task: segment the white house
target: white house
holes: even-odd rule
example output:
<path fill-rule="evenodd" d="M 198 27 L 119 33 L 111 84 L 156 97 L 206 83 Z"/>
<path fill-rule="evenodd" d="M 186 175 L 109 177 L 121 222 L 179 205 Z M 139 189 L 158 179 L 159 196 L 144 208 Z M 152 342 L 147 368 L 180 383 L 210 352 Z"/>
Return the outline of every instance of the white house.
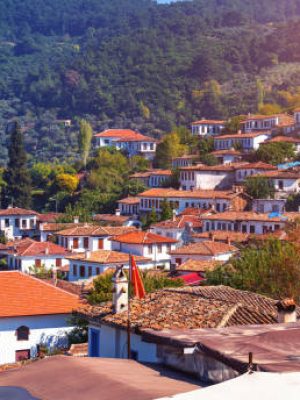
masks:
<path fill-rule="evenodd" d="M 39 240 L 42 242 L 48 241 L 49 239 L 55 237 L 56 233 L 65 229 L 68 229 L 83 225 L 84 224 L 72 223 L 66 223 L 46 222 L 38 222 L 37 227 L 37 233 L 39 236 Z"/>
<path fill-rule="evenodd" d="M 140 200 L 138 197 L 134 197 L 130 196 L 130 197 L 125 198 L 118 201 L 118 209 L 120 213 L 120 215 L 131 216 L 138 215 L 139 211 Z"/>
<path fill-rule="evenodd" d="M 231 149 L 237 145 L 240 146 L 243 151 L 246 152 L 257 150 L 261 144 L 270 138 L 271 133 L 269 130 L 264 132 L 259 132 L 231 134 L 218 136 L 214 137 L 214 147 L 216 151 L 223 150 L 227 150 Z"/>
<path fill-rule="evenodd" d="M 271 182 L 274 187 L 275 191 L 278 195 L 281 193 L 296 193 L 300 192 L 300 171 L 295 168 L 295 169 L 267 171 L 259 175 L 267 178 Z"/>
<path fill-rule="evenodd" d="M 252 204 L 252 211 L 260 213 L 277 213 L 282 214 L 286 211 L 285 210 L 286 199 L 253 199 Z"/>
<path fill-rule="evenodd" d="M 31 236 L 34 234 L 36 227 L 38 213 L 34 211 L 20 208 L 16 207 L 7 207 L 9 208 L 0 211 L 0 230 L 5 236 L 8 240 L 12 240 L 26 236 Z"/>
<path fill-rule="evenodd" d="M 203 120 L 196 121 L 192 123 L 192 135 L 197 136 L 206 136 L 219 135 L 224 130 L 225 126 L 225 121 L 221 120 L 211 120 L 201 119 Z"/>
<path fill-rule="evenodd" d="M 294 120 L 297 127 L 299 127 L 300 125 L 300 108 L 296 108 L 293 113 L 294 117 Z"/>
<path fill-rule="evenodd" d="M 148 159 L 153 159 L 155 155 L 157 143 L 156 139 L 146 136 L 132 130 L 128 129 L 109 129 L 95 135 L 97 148 L 112 146 L 119 150 L 123 150 L 127 152 L 129 156 L 137 155 L 141 155 Z"/>
<path fill-rule="evenodd" d="M 211 152 L 212 155 L 216 157 L 218 161 L 222 164 L 230 164 L 238 162 L 242 162 L 241 161 L 243 157 L 243 153 L 240 151 L 234 149 L 230 149 L 228 150 L 218 150 Z"/>
<path fill-rule="evenodd" d="M 76 252 L 83 252 L 87 250 L 91 251 L 102 250 L 111 250 L 111 243 L 109 240 L 110 237 L 134 231 L 137 229 L 133 227 L 119 226 L 104 226 L 90 225 L 86 224 L 83 226 L 79 226 L 72 228 L 63 230 L 56 233 L 56 235 L 58 238 L 58 243 L 65 248 L 71 251 Z"/>
<path fill-rule="evenodd" d="M 188 167 L 184 167 L 180 169 L 180 186 L 182 190 L 194 191 L 195 190 L 222 190 L 231 188 L 235 181 L 235 172 L 238 167 L 244 163 L 238 163 L 236 164 L 230 164 L 210 166 L 200 164 L 193 166 Z"/>
<path fill-rule="evenodd" d="M 260 235 L 282 229 L 290 222 L 300 217 L 300 213 L 293 213 L 291 212 L 276 216 L 266 213 L 257 213 L 253 212 L 226 212 L 203 217 L 203 230 L 204 232 L 217 230 L 241 232 L 246 233 Z"/>
<path fill-rule="evenodd" d="M 143 183 L 147 186 L 152 188 L 153 187 L 162 187 L 165 183 L 171 176 L 172 175 L 172 171 L 170 170 L 155 169 L 146 171 L 142 172 L 139 172 L 132 175 L 130 177 L 131 180 L 139 181 Z"/>
<path fill-rule="evenodd" d="M 39 347 L 42 345 L 53 350 L 58 347 L 68 347 L 68 342 L 66 334 L 74 328 L 68 324 L 72 312 L 80 307 L 80 303 L 78 297 L 43 281 L 17 271 L 2 271 L 0 274 L 0 284 L 1 288 L 0 297 L 0 364 L 7 364 L 31 358 L 37 357 L 39 353 Z"/>
<path fill-rule="evenodd" d="M 85 280 L 103 273 L 109 269 L 115 269 L 119 266 L 123 266 L 126 270 L 129 268 L 129 253 L 123 253 L 110 250 L 98 250 L 92 252 L 88 251 L 84 253 L 80 253 L 74 254 L 68 257 L 70 264 L 68 278 L 69 281 L 74 281 Z M 142 270 L 150 269 L 153 267 L 153 263 L 151 259 L 141 256 L 135 256 L 135 260 L 138 267 Z"/>
<path fill-rule="evenodd" d="M 151 189 L 137 195 L 140 199 L 140 212 L 141 214 L 150 212 L 153 208 L 159 213 L 161 211 L 161 207 L 164 200 L 168 201 L 173 209 L 175 209 L 179 212 L 181 212 L 187 208 L 196 208 L 209 209 L 213 208 L 219 212 L 229 210 L 244 210 L 247 206 L 250 198 L 244 193 L 236 191 L 225 191 L 199 190 L 187 191 L 171 189 Z"/>
<path fill-rule="evenodd" d="M 11 244 L 4 250 L 0 250 L 0 254 L 7 256 L 7 264 L 9 269 L 21 271 L 25 273 L 32 273 L 32 268 L 36 268 L 43 267 L 48 270 L 52 270 L 55 266 L 58 269 L 68 266 L 68 262 L 65 257 L 70 253 L 65 248 L 51 242 L 38 242 L 28 238 Z"/>
<path fill-rule="evenodd" d="M 253 115 L 249 114 L 249 115 L 245 120 L 241 122 L 242 130 L 247 133 L 251 132 L 268 130 L 272 130 L 277 128 L 281 128 L 286 133 L 291 132 L 294 128 L 295 122 L 293 117 L 286 114 L 264 115 Z"/>
<path fill-rule="evenodd" d="M 184 155 L 186 156 L 177 157 L 172 159 L 172 168 L 174 169 L 193 165 L 194 162 L 199 159 L 199 156 L 197 155 Z"/>
<path fill-rule="evenodd" d="M 237 248 L 229 243 L 220 242 L 212 241 L 201 241 L 201 242 L 189 244 L 185 246 L 180 247 L 170 252 L 171 258 L 171 265 L 173 266 L 180 265 L 185 262 L 191 259 L 196 260 L 224 261 L 228 261 L 238 250 Z"/>
<path fill-rule="evenodd" d="M 137 231 L 117 236 L 110 239 L 112 243 L 112 250 L 145 257 L 152 260 L 152 267 L 169 268 L 170 264 L 170 258 L 169 251 L 176 249 L 177 240 L 171 238 L 157 235 L 150 232 Z"/>
<path fill-rule="evenodd" d="M 238 183 L 242 183 L 249 177 L 250 177 L 254 175 L 260 175 L 266 173 L 264 172 L 273 171 L 277 171 L 277 167 L 273 166 L 273 165 L 262 162 L 255 162 L 253 163 L 243 164 L 239 166 L 235 169 L 235 182 Z"/>

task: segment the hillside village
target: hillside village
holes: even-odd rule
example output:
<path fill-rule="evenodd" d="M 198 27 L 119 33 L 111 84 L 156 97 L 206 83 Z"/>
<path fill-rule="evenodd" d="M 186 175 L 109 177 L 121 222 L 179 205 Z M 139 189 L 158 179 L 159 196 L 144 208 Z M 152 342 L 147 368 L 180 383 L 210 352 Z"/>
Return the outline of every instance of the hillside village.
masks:
<path fill-rule="evenodd" d="M 12 203 L 0 210 L 1 245 L 0 298 L 0 361 L 3 368 L 60 353 L 75 357 L 82 356 L 123 359 L 130 358 L 143 363 L 154 363 L 189 374 L 201 382 L 217 383 L 237 376 L 249 367 L 247 358 L 261 334 L 271 342 L 279 334 L 282 341 L 298 340 L 300 288 L 299 222 L 300 218 L 300 173 L 299 148 L 300 110 L 296 109 L 293 114 L 251 115 L 239 118 L 235 133 L 228 133 L 230 121 L 203 119 L 192 123 L 186 144 L 175 131 L 160 140 L 129 129 L 109 129 L 91 136 L 84 164 L 74 171 L 60 170 L 60 178 L 64 185 L 74 186 L 68 196 L 74 200 L 62 210 L 52 210 L 36 211 L 26 206 L 28 188 L 37 184 L 33 179 L 27 188 L 11 193 L 8 181 L 2 192 L 3 202 L 12 198 Z M 109 212 L 92 212 L 76 204 L 78 193 L 88 190 L 89 180 L 104 168 L 110 183 L 116 178 L 101 160 L 107 158 L 109 162 L 115 158 L 117 163 L 135 159 L 136 168 L 128 171 L 128 182 L 134 194 L 119 192 L 119 198 L 111 203 Z M 274 360 L 266 347 L 264 357 L 254 354 L 256 364 L 264 363 L 263 371 L 300 371 L 298 358 L 288 361 L 287 348 Z M 137 298 L 128 294 L 129 280 L 128 272 L 132 267 L 133 257 L 146 290 L 145 297 Z M 226 344 L 217 351 L 225 353 L 221 358 L 216 356 L 216 343 L 235 334 L 242 347 L 233 351 L 229 362 L 226 358 Z M 22 158 L 22 136 L 16 123 L 9 156 Z M 205 344 L 211 335 L 216 339 L 214 344 Z M 14 166 L 8 163 L 11 178 Z M 293 357 L 298 351 L 298 347 L 293 347 Z M 248 340 L 243 343 L 246 328 Z M 19 147 L 12 152 L 17 140 Z M 158 160 L 160 153 L 167 158 Z M 235 365 L 233 359 L 240 361 Z"/>

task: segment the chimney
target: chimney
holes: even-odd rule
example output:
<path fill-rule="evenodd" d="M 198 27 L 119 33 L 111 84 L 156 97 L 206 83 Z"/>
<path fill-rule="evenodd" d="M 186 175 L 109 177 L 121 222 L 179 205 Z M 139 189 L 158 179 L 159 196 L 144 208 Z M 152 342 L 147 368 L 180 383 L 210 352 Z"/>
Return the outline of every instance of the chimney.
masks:
<path fill-rule="evenodd" d="M 55 266 L 53 266 L 52 273 L 52 277 L 54 286 L 57 286 L 57 280 L 58 282 L 57 273 L 57 267 Z"/>
<path fill-rule="evenodd" d="M 176 215 L 176 211 L 174 208 L 172 211 L 172 221 L 175 222 L 176 221 L 177 213 Z"/>
<path fill-rule="evenodd" d="M 78 224 L 79 222 L 79 216 L 74 216 L 73 221 L 74 223 Z"/>
<path fill-rule="evenodd" d="M 277 302 L 276 304 L 278 312 L 278 323 L 290 323 L 295 322 L 297 321 L 296 306 L 295 302 L 292 298 L 288 298 Z"/>
<path fill-rule="evenodd" d="M 215 240 L 215 234 L 214 236 L 213 232 L 209 232 L 209 239 L 214 242 Z"/>
<path fill-rule="evenodd" d="M 45 255 L 49 255 L 49 245 L 47 245 L 45 249 Z"/>
<path fill-rule="evenodd" d="M 121 214 L 121 212 L 119 208 L 118 207 L 115 211 L 115 215 L 118 216 L 122 215 Z"/>
<path fill-rule="evenodd" d="M 118 268 L 114 274 L 113 279 L 113 309 L 115 314 L 117 314 L 126 310 L 127 310 L 128 306 L 128 281 L 126 276 L 123 270 L 123 266 L 122 266 Z"/>
<path fill-rule="evenodd" d="M 231 245 L 231 240 L 229 236 L 227 236 L 226 241 L 227 244 L 230 245 Z"/>

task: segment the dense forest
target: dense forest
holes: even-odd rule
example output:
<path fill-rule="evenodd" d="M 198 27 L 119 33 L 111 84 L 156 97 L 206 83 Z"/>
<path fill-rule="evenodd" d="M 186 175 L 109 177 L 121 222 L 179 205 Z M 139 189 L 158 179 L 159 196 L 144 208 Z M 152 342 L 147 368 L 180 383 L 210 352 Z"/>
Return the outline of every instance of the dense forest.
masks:
<path fill-rule="evenodd" d="M 161 4 L 148 0 L 6 0 L 0 2 L 0 152 L 2 165 L 7 161 L 7 123 L 16 117 L 20 120 L 25 136 L 26 148 L 30 155 L 30 161 L 72 161 L 78 154 L 79 118 L 85 118 L 91 122 L 95 131 L 110 127 L 129 127 L 139 129 L 142 133 L 159 136 L 180 125 L 189 126 L 191 120 L 202 117 L 225 118 L 231 115 L 266 110 L 288 110 L 300 104 L 300 0 L 198 0 Z M 63 125 L 64 119 L 72 119 L 72 127 Z"/>

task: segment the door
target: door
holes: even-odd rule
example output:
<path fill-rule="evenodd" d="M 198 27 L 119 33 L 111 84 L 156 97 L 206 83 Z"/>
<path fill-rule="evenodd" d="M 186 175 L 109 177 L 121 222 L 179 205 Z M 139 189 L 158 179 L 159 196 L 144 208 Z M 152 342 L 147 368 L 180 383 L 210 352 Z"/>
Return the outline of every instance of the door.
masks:
<path fill-rule="evenodd" d="M 90 356 L 93 357 L 100 357 L 100 333 L 99 331 L 94 329 L 90 329 Z"/>
<path fill-rule="evenodd" d="M 16 362 L 17 362 L 30 359 L 30 350 L 28 349 L 24 350 L 19 350 L 15 352 L 15 356 Z"/>

